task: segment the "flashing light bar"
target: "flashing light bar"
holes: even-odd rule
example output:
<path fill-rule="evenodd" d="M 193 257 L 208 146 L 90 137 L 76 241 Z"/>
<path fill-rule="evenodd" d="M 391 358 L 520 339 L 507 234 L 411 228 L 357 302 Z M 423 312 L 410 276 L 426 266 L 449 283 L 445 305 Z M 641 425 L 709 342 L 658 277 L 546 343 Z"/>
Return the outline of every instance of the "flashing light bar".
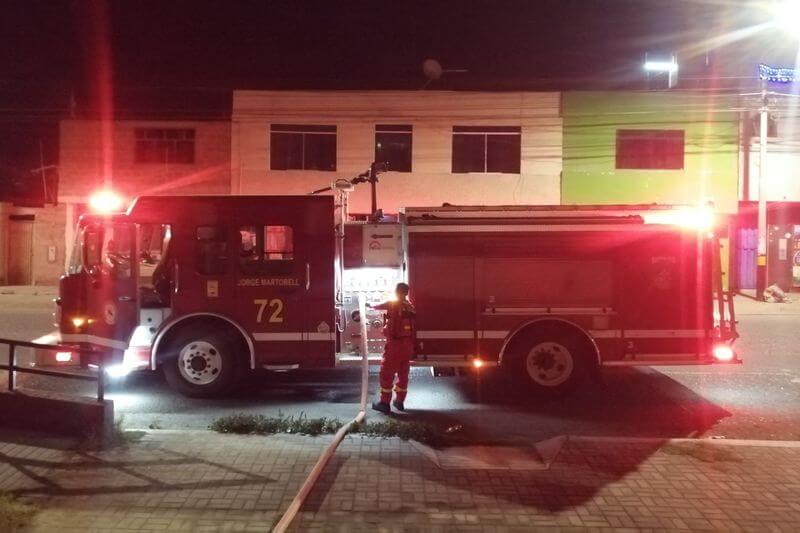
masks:
<path fill-rule="evenodd" d="M 772 67 L 765 64 L 758 64 L 759 78 L 762 80 L 775 83 L 792 83 L 798 81 L 798 76 L 795 68 L 790 68 Z"/>
<path fill-rule="evenodd" d="M 89 207 L 94 213 L 105 214 L 118 213 L 124 211 L 124 202 L 121 196 L 109 190 L 95 192 L 89 199 Z"/>

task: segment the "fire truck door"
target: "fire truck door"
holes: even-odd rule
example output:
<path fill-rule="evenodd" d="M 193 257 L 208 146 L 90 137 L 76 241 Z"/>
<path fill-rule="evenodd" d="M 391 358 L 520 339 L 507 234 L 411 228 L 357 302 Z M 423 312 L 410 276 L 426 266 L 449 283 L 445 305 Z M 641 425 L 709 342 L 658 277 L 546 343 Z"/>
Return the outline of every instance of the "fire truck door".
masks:
<path fill-rule="evenodd" d="M 135 242 L 133 224 L 116 223 L 103 226 L 88 227 L 85 233 L 84 262 L 88 270 L 85 324 L 79 329 L 88 334 L 86 341 L 109 348 L 124 349 L 137 323 L 137 264 L 134 246 Z"/>
<path fill-rule="evenodd" d="M 241 240 L 238 256 L 239 267 L 236 290 L 241 324 L 252 334 L 261 363 L 288 364 L 299 363 L 304 353 L 304 310 L 307 279 L 306 259 L 299 228 L 292 220 L 274 216 L 267 219 L 267 223 L 242 225 L 239 229 Z"/>

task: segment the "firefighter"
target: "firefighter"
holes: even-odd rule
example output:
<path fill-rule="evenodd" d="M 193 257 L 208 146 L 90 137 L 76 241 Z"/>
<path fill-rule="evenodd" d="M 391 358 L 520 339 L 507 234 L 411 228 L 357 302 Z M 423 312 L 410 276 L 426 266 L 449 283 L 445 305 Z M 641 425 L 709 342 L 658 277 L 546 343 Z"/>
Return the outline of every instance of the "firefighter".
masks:
<path fill-rule="evenodd" d="M 404 283 L 398 283 L 395 290 L 396 300 L 373 306 L 374 309 L 385 310 L 384 331 L 386 342 L 379 375 L 380 387 L 380 400 L 372 403 L 372 408 L 383 413 L 391 412 L 390 401 L 394 390 L 395 398 L 392 404 L 395 408 L 401 411 L 405 410 L 404 403 L 407 393 L 410 366 L 410 362 L 415 356 L 415 319 L 416 311 L 408 300 L 409 286 Z"/>

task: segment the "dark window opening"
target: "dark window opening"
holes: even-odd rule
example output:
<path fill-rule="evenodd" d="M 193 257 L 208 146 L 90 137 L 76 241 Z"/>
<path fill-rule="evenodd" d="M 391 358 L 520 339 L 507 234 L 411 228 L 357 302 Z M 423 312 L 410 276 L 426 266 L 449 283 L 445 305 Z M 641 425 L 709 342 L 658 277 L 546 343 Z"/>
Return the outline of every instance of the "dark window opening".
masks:
<path fill-rule="evenodd" d="M 616 169 L 684 169 L 685 142 L 683 130 L 632 130 L 618 129 L 616 139 Z"/>
<path fill-rule="evenodd" d="M 452 173 L 520 173 L 521 157 L 521 127 L 486 126 L 453 126 L 452 155 Z"/>
<path fill-rule="evenodd" d="M 270 170 L 311 170 L 336 171 L 336 153 L 337 149 L 336 126 L 304 125 L 290 125 L 272 124 L 271 128 L 270 141 Z"/>
<path fill-rule="evenodd" d="M 412 126 L 408 125 L 377 125 L 375 137 L 375 161 L 379 163 L 387 162 L 390 171 L 405 172 L 412 172 Z"/>
<path fill-rule="evenodd" d="M 135 162 L 145 164 L 155 163 L 166 164 L 193 164 L 195 160 L 195 131 L 191 129 L 140 128 L 135 130 Z"/>
<path fill-rule="evenodd" d="M 227 272 L 228 257 L 227 252 L 227 241 L 224 228 L 220 226 L 199 226 L 196 231 L 196 253 L 195 262 L 197 272 L 204 275 L 221 275 Z"/>

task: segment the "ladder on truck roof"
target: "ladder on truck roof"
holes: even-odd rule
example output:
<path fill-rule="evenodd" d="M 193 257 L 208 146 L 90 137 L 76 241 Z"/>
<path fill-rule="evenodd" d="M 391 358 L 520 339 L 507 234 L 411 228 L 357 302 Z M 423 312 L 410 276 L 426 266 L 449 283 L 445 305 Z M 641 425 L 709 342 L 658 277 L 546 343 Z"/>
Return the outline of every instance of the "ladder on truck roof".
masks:
<path fill-rule="evenodd" d="M 477 224 L 597 224 L 605 223 L 626 224 L 643 224 L 647 213 L 669 212 L 679 209 L 687 209 L 687 206 L 643 205 L 624 206 L 620 205 L 539 205 L 487 206 L 459 206 L 446 205 L 439 207 L 408 207 L 400 210 L 406 225 L 429 225 L 458 223 L 462 225 Z"/>

